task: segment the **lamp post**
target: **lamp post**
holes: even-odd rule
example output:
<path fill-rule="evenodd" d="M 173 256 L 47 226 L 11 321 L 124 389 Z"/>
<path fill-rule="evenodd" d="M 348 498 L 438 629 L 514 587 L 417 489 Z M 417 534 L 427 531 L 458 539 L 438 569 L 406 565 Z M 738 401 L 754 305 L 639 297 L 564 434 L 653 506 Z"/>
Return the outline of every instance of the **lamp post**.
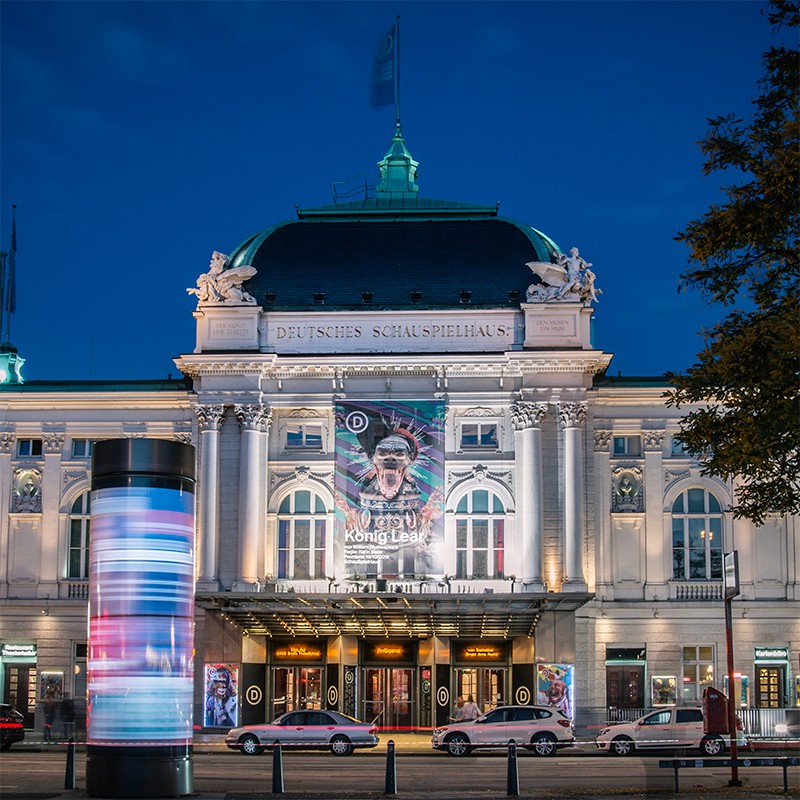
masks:
<path fill-rule="evenodd" d="M 724 569 L 723 578 L 726 642 L 728 683 L 727 719 L 730 739 L 731 773 L 731 778 L 728 783 L 729 786 L 741 786 L 742 784 L 738 777 L 738 767 L 736 763 L 738 756 L 738 747 L 735 720 L 735 696 L 732 621 L 731 599 L 740 593 L 739 585 L 738 554 L 735 550 L 724 555 Z"/>

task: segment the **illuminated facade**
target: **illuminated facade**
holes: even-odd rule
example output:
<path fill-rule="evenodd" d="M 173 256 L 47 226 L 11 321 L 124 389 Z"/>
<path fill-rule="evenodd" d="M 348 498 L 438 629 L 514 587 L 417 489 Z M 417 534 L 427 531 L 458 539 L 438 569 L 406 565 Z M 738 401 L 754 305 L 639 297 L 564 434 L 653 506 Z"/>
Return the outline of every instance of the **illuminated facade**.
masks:
<path fill-rule="evenodd" d="M 758 529 L 731 516 L 734 485 L 701 475 L 699 466 L 675 441 L 680 413 L 663 405 L 664 381 L 604 377 L 611 355 L 596 348 L 590 335 L 595 276 L 574 248 L 570 257 L 534 227 L 498 217 L 497 208 L 419 198 L 415 163 L 398 132 L 380 167 L 382 181 L 372 199 L 308 209 L 251 237 L 197 280 L 196 347 L 175 360 L 186 379 L 164 383 L 6 386 L 0 389 L 0 503 L 2 693 L 25 711 L 34 709 L 44 676 L 78 698 L 83 692 L 92 441 L 128 436 L 178 439 L 197 447 L 195 722 L 213 730 L 257 721 L 294 708 L 335 708 L 393 729 L 430 727 L 448 719 L 457 696 L 473 694 L 480 706 L 536 702 L 560 705 L 582 723 L 608 718 L 610 707 L 628 710 L 697 699 L 709 682 L 723 688 L 725 641 L 722 605 L 722 552 L 738 550 L 743 594 L 734 601 L 735 658 L 743 706 L 780 707 L 797 704 L 800 633 L 800 538 L 797 518 L 774 518 Z"/>

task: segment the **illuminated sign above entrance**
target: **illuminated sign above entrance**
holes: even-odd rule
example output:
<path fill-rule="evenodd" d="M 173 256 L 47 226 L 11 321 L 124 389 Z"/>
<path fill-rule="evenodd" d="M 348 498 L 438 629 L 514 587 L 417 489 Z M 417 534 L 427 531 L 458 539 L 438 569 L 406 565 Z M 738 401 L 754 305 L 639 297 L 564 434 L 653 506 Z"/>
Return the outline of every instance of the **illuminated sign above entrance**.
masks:
<path fill-rule="evenodd" d="M 382 640 L 378 642 L 365 642 L 363 646 L 363 660 L 367 662 L 402 662 L 406 663 L 414 661 L 413 644 L 410 642 Z"/>
<path fill-rule="evenodd" d="M 323 656 L 322 649 L 317 646 L 301 642 L 291 642 L 287 643 L 276 643 L 273 650 L 273 656 L 276 661 L 321 661 Z"/>
<path fill-rule="evenodd" d="M 789 652 L 788 648 L 774 647 L 756 647 L 754 650 L 754 661 L 788 661 L 788 656 Z"/>
<path fill-rule="evenodd" d="M 506 661 L 507 649 L 505 643 L 465 643 L 456 647 L 456 660 L 460 662 L 490 662 Z"/>
<path fill-rule="evenodd" d="M 7 658 L 29 658 L 36 659 L 37 655 L 37 644 L 9 644 L 5 643 L 0 646 L 0 656 Z"/>

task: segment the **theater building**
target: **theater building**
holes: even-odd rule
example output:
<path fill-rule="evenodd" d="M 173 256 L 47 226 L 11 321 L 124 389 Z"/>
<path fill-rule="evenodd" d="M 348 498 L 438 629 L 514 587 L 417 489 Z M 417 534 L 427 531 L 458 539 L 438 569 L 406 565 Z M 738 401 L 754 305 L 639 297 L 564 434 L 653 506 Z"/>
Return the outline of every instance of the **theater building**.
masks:
<path fill-rule="evenodd" d="M 391 729 L 428 728 L 447 721 L 457 696 L 472 694 L 484 710 L 507 703 L 546 703 L 563 707 L 579 724 L 661 704 L 697 701 L 706 685 L 725 687 L 726 657 L 722 594 L 723 552 L 739 553 L 741 594 L 734 602 L 736 692 L 741 706 L 780 709 L 800 703 L 800 538 L 797 518 L 775 517 L 758 529 L 730 513 L 735 484 L 708 477 L 676 441 L 680 412 L 663 404 L 664 380 L 605 376 L 611 360 L 591 319 L 606 265 L 590 266 L 576 248 L 564 250 L 533 226 L 500 216 L 497 207 L 427 199 L 418 192 L 416 165 L 399 130 L 379 166 L 380 185 L 365 199 L 297 210 L 296 219 L 270 225 L 213 261 L 197 279 L 196 338 L 176 360 L 182 380 L 146 383 L 17 384 L 0 387 L 0 690 L 35 723 L 44 685 L 81 698 L 85 690 L 87 563 L 91 524 L 91 442 L 132 435 L 192 442 L 197 452 L 196 723 L 212 730 L 256 722 L 295 708 L 334 708 Z"/>

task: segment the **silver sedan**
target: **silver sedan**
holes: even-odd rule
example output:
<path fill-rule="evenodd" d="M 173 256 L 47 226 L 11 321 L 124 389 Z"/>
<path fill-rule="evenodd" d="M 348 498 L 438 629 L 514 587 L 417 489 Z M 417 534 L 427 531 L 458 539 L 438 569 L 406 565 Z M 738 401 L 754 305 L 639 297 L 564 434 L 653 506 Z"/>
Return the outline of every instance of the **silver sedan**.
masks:
<path fill-rule="evenodd" d="M 278 741 L 282 747 L 296 749 L 328 749 L 333 755 L 346 756 L 352 754 L 355 748 L 367 748 L 376 747 L 379 741 L 376 726 L 335 711 L 304 710 L 287 712 L 270 723 L 237 727 L 228 732 L 225 742 L 228 748 L 240 751 L 243 755 L 256 755 L 271 747 Z"/>

